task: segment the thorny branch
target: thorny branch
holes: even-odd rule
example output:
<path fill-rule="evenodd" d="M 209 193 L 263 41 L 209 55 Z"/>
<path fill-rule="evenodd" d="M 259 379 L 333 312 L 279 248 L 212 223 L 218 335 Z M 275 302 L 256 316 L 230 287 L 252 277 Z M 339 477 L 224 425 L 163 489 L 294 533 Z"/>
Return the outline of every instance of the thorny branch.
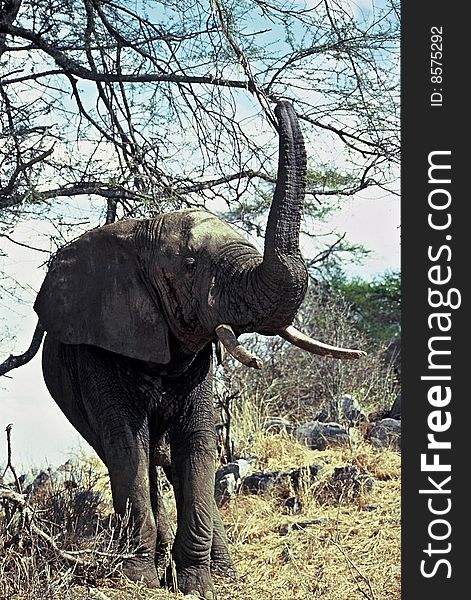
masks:
<path fill-rule="evenodd" d="M 81 567 L 93 567 L 94 563 L 80 557 L 83 555 L 91 555 L 110 558 L 116 558 L 124 560 L 135 557 L 137 553 L 119 553 L 95 551 L 95 550 L 68 551 L 63 549 L 58 546 L 53 537 L 44 532 L 36 523 L 35 517 L 36 513 L 33 508 L 29 506 L 23 495 L 10 489 L 2 485 L 0 487 L 0 500 L 4 500 L 13 504 L 21 512 L 22 520 L 27 525 L 31 532 L 42 540 L 60 557 L 68 562 Z"/>
<path fill-rule="evenodd" d="M 53 537 L 45 532 L 37 523 L 38 511 L 33 508 L 28 502 L 24 495 L 14 467 L 12 463 L 11 434 L 12 425 L 11 424 L 6 427 L 7 443 L 7 464 L 0 481 L 0 500 L 8 515 L 7 506 L 12 505 L 20 514 L 20 530 L 2 545 L 7 548 L 17 541 L 21 533 L 21 529 L 25 528 L 44 542 L 62 559 L 76 566 L 83 567 L 93 567 L 97 565 L 93 562 L 80 557 L 88 555 L 123 560 L 134 558 L 137 554 L 134 552 L 121 552 L 101 551 L 93 549 L 89 550 L 84 550 L 68 551 L 60 548 Z M 4 477 L 8 469 L 12 472 L 14 478 L 17 491 L 12 490 L 9 486 L 2 483 Z M 11 518 L 7 520 L 11 523 Z"/>

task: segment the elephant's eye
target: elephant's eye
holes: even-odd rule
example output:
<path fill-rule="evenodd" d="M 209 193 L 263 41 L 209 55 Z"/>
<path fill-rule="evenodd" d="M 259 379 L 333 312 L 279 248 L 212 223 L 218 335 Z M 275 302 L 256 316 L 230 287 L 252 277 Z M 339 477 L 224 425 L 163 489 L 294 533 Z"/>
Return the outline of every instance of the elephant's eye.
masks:
<path fill-rule="evenodd" d="M 193 257 L 187 257 L 184 262 L 185 268 L 189 270 L 193 270 L 195 268 L 196 264 L 195 258 Z"/>

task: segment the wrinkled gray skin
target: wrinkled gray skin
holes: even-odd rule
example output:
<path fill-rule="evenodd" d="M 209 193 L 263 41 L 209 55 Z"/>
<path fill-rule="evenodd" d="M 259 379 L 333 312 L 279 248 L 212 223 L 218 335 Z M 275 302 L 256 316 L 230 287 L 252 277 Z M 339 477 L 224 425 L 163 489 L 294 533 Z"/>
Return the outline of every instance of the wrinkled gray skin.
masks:
<path fill-rule="evenodd" d="M 123 221 L 92 230 L 64 248 L 55 257 L 34 306 L 47 333 L 43 351 L 43 372 L 49 391 L 71 423 L 92 446 L 109 469 L 115 511 L 123 516 L 129 504 L 134 538 L 139 544 L 139 555 L 125 564 L 128 577 L 158 586 L 162 554 L 171 541 L 169 522 L 163 511 L 155 465 L 167 463 L 159 451 L 162 435 L 169 433 L 172 466 L 166 468 L 174 486 L 177 508 L 177 529 L 172 551 L 176 565 L 179 589 L 185 593 L 196 592 L 206 599 L 215 597 L 209 566 L 232 569 L 223 526 L 213 498 L 216 448 L 212 394 L 211 370 L 212 342 L 216 341 L 215 328 L 222 323 L 231 325 L 236 334 L 256 331 L 270 336 L 291 324 L 307 288 L 307 272 L 299 250 L 299 228 L 305 184 L 306 161 L 303 140 L 292 105 L 283 101 L 276 106 L 280 138 L 278 179 L 268 221 L 263 255 L 219 218 L 203 210 L 182 210 L 148 219 Z"/>

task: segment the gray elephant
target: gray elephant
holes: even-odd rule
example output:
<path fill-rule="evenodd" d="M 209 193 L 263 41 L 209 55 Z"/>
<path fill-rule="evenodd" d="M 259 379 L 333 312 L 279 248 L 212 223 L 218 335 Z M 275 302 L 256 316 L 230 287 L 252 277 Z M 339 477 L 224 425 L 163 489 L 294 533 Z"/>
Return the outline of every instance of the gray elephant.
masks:
<path fill-rule="evenodd" d="M 212 393 L 212 342 L 220 343 L 243 364 L 259 368 L 262 362 L 239 343 L 237 337 L 246 331 L 280 336 L 313 353 L 341 358 L 358 358 L 363 352 L 326 346 L 300 333 L 291 325 L 307 289 L 307 271 L 299 250 L 299 230 L 305 189 L 306 157 L 302 134 L 292 104 L 282 101 L 276 105 L 280 143 L 278 177 L 267 225 L 263 256 L 256 248 L 213 214 L 202 210 L 181 210 L 146 219 L 131 219 L 94 229 L 61 249 L 53 260 L 34 307 L 47 334 L 43 349 L 43 372 L 48 389 L 68 419 L 96 451 L 109 470 L 115 512 L 123 515 L 129 507 L 131 533 L 139 552 L 124 565 L 128 577 L 158 586 L 162 553 L 171 541 L 168 520 L 162 508 L 156 466 L 164 464 L 174 487 L 177 510 L 177 527 L 172 549 L 180 591 L 214 598 L 210 567 L 232 568 L 224 531 L 214 500 L 214 480 L 216 445 Z M 160 452 L 163 435 L 169 435 L 171 461 Z"/>

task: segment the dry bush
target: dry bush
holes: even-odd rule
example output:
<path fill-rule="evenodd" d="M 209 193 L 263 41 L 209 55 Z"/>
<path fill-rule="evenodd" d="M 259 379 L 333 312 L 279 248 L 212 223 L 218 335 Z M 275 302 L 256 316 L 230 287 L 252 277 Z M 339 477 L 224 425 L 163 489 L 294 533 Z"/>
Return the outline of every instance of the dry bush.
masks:
<path fill-rule="evenodd" d="M 60 479 L 54 476 L 59 472 L 41 472 L 44 476 L 42 481 L 24 494 L 6 485 L 0 486 L 0 598 L 24 599 L 75 597 L 73 592 L 78 584 L 86 585 L 117 579 L 123 559 L 133 551 L 125 535 L 126 519 L 116 519 L 104 492 L 107 477 L 103 471 L 92 471 L 92 465 L 97 464 L 94 458 L 80 464 L 69 461 L 67 470 Z"/>

